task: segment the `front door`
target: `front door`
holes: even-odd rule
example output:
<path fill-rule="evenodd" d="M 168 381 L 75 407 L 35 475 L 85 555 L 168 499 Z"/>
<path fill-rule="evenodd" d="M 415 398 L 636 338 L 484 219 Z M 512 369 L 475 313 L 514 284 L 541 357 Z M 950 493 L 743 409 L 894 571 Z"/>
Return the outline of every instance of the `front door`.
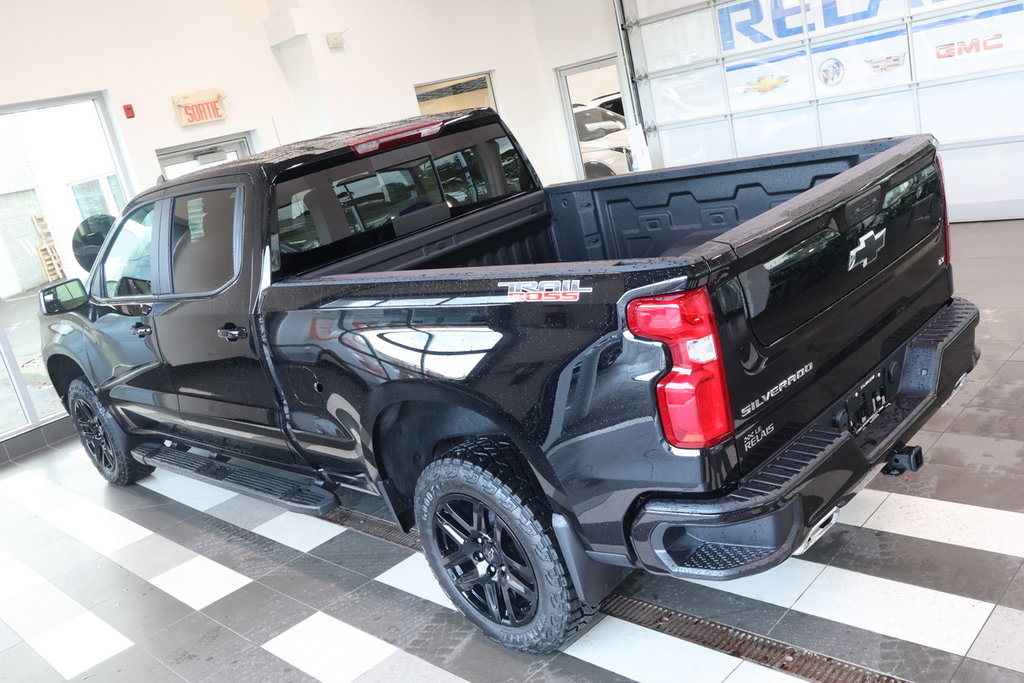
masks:
<path fill-rule="evenodd" d="M 295 462 L 281 431 L 281 411 L 269 376 L 260 359 L 256 330 L 252 329 L 253 311 L 261 264 L 258 230 L 242 231 L 243 220 L 255 220 L 252 186 L 244 176 L 226 177 L 222 185 L 185 186 L 169 199 L 170 222 L 166 243 L 161 248 L 161 267 L 170 279 L 170 293 L 164 297 L 169 309 L 156 325 L 165 362 L 176 386 L 182 422 L 180 428 L 182 435 L 216 449 L 273 461 Z"/>
<path fill-rule="evenodd" d="M 108 393 L 110 407 L 122 417 L 125 424 L 135 430 L 161 430 L 163 425 L 177 417 L 177 401 L 170 377 L 161 361 L 161 353 L 152 329 L 166 309 L 155 296 L 160 287 L 154 280 L 156 261 L 153 247 L 156 228 L 166 207 L 163 201 L 150 201 L 130 210 L 114 230 L 114 234 L 93 272 L 90 288 L 90 315 L 94 318 L 93 328 L 97 337 L 88 350 L 88 361 L 101 393 Z"/>

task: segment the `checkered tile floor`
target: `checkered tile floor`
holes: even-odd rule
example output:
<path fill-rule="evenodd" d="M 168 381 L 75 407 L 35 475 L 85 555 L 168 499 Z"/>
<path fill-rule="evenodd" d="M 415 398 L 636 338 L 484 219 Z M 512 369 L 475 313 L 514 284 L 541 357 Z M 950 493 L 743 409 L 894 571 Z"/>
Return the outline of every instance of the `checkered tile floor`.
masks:
<path fill-rule="evenodd" d="M 493 645 L 451 608 L 419 554 L 368 536 L 162 471 L 125 490 L 109 487 L 96 474 L 76 441 L 70 440 L 0 465 L 0 681 L 190 681 L 599 680 L 776 681 L 791 677 L 611 617 L 597 618 L 591 628 L 555 655 L 535 658 Z M 927 467 L 904 478 L 879 478 L 842 511 L 840 522 L 810 552 L 761 575 L 726 583 L 689 582 L 634 574 L 620 589 L 637 597 L 916 681 L 1024 681 L 1024 411 L 1024 308 L 1007 291 L 1019 292 L 1024 277 L 1012 264 L 1024 254 L 1024 222 L 957 226 L 954 256 L 958 291 L 982 306 L 984 321 L 978 333 L 984 359 L 961 393 L 935 416 L 917 441 L 926 448 Z M 368 514 L 385 516 L 379 500 L 352 494 L 348 506 Z"/>

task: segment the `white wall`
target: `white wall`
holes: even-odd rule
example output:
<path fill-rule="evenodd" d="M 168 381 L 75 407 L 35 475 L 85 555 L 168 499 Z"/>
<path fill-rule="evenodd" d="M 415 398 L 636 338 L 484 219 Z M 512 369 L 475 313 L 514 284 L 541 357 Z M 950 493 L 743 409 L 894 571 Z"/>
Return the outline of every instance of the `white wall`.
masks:
<path fill-rule="evenodd" d="M 179 0 L 171 4 L 128 0 L 75 3 L 64 0 L 36 0 L 5 11 L 5 21 L 0 24 L 0 63 L 6 64 L 0 107 L 90 92 L 104 93 L 135 193 L 151 185 L 160 171 L 153 150 L 233 133 L 254 131 L 258 150 L 336 129 L 343 129 L 417 114 L 413 85 L 487 70 L 492 73 L 498 109 L 525 147 L 545 183 L 573 178 L 570 141 L 558 99 L 555 67 L 619 51 L 612 0 L 530 0 L 526 3 L 489 0 L 458 4 L 436 0 L 269 0 Z M 227 120 L 182 129 L 177 125 L 171 95 L 217 87 L 226 93 Z M 271 15 L 290 9 L 298 21 L 284 41 Z M 345 31 L 345 48 L 328 50 L 324 34 Z M 132 103 L 137 117 L 126 120 L 121 106 Z"/>

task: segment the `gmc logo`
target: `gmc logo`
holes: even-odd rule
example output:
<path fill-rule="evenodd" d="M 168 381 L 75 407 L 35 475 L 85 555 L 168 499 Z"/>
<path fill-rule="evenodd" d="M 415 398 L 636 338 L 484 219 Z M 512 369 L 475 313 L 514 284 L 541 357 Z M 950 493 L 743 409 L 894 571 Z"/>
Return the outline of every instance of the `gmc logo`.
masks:
<path fill-rule="evenodd" d="M 983 39 L 977 38 L 970 41 L 960 41 L 937 46 L 936 51 L 936 57 L 939 59 L 945 59 L 975 53 L 1003 48 L 1003 34 L 996 34 Z"/>

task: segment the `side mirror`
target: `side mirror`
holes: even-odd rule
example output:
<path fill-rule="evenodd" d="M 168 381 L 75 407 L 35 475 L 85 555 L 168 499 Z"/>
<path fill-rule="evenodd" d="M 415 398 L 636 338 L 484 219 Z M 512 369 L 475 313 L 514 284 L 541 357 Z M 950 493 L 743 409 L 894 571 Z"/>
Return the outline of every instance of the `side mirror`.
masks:
<path fill-rule="evenodd" d="M 90 271 L 102 245 L 107 233 L 115 220 L 113 216 L 102 214 L 89 217 L 77 226 L 72 238 L 72 250 L 76 259 L 84 270 Z"/>
<path fill-rule="evenodd" d="M 55 315 L 75 310 L 85 304 L 89 299 L 84 285 L 80 279 L 70 279 L 44 288 L 39 291 L 40 310 L 43 315 Z"/>

